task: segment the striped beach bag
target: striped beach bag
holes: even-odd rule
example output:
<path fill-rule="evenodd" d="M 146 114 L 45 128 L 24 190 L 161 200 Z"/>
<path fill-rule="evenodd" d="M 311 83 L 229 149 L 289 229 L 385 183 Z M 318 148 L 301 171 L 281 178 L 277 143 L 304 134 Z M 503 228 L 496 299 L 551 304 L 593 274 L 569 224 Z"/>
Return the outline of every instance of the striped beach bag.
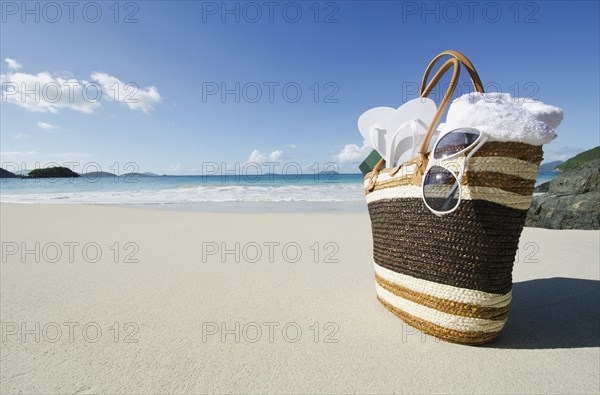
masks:
<path fill-rule="evenodd" d="M 427 97 L 447 72 L 452 71 L 451 81 L 416 157 L 395 168 L 386 168 L 383 158 L 365 178 L 365 190 L 371 222 L 377 298 L 384 306 L 407 323 L 425 333 L 447 341 L 465 344 L 483 344 L 491 341 L 499 335 L 507 320 L 511 296 L 513 264 L 527 211 L 531 204 L 534 186 L 542 156 L 542 147 L 518 142 L 483 142 L 475 152 L 465 151 L 447 160 L 443 168 L 455 167 L 454 186 L 444 181 L 435 185 L 435 180 L 444 178 L 444 174 L 429 174 L 435 149 L 429 151 L 430 143 L 457 85 L 461 66 L 466 68 L 476 91 L 483 92 L 481 80 L 471 62 L 463 55 L 455 51 L 445 51 L 436 56 L 426 69 L 421 88 L 421 97 Z M 448 190 L 461 196 L 452 202 L 453 208 L 447 215 L 439 215 L 432 207 L 440 208 L 448 199 Z M 428 82 L 430 73 L 437 61 L 449 57 Z"/>

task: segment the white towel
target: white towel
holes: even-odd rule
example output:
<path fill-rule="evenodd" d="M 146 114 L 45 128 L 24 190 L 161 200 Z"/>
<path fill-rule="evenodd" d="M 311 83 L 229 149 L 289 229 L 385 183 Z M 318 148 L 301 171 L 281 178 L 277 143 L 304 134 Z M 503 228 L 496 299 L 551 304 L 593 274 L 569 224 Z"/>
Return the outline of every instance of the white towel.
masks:
<path fill-rule="evenodd" d="M 562 109 L 526 98 L 513 98 L 510 94 L 497 92 L 481 94 L 476 92 L 463 95 L 451 103 L 443 129 L 443 133 L 461 127 L 471 127 L 476 128 L 488 135 L 490 141 L 514 141 L 526 143 L 533 145 L 541 145 L 551 142 L 556 136 L 556 129 L 560 124 L 563 118 Z"/>

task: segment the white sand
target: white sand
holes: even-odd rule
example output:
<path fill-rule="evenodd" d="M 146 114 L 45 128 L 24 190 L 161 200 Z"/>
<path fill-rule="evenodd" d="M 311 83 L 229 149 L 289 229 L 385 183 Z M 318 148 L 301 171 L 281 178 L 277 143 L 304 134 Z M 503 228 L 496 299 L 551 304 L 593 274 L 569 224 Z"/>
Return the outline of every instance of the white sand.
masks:
<path fill-rule="evenodd" d="M 368 214 L 243 214 L 191 213 L 116 207 L 16 205 L 1 205 L 1 236 L 5 255 L 14 247 L 32 249 L 40 242 L 40 263 L 33 254 L 22 257 L 20 253 L 2 257 L 0 304 L 2 331 L 0 378 L 0 393 L 267 393 L 423 393 L 599 393 L 600 356 L 599 232 L 525 229 L 515 270 L 514 302 L 504 335 L 496 342 L 486 347 L 470 347 L 441 342 L 412 330 L 379 304 L 375 297 Z M 246 246 L 246 257 L 237 264 L 233 254 L 202 259 L 203 241 Z M 268 262 L 268 247 L 262 246 L 263 258 L 252 264 L 257 246 L 266 242 L 299 243 L 303 256 L 293 264 L 295 249 L 289 246 L 287 261 L 282 257 L 281 246 L 274 248 L 274 262 Z M 82 244 L 97 242 L 103 254 L 99 262 L 93 263 L 95 250 L 89 245 L 87 258 L 82 255 Z M 138 262 L 125 263 L 126 243 L 136 243 Z M 231 330 L 222 343 L 220 334 L 206 335 L 207 330 L 220 330 L 221 322 Z M 324 262 L 325 254 L 335 250 L 328 243 L 339 246 L 334 262 Z M 69 262 L 67 242 L 79 242 L 74 248 L 74 262 Z M 136 343 L 124 343 L 125 336 L 137 328 Z M 52 263 L 57 250 L 57 242 L 63 255 L 59 262 Z M 119 243 L 120 257 L 114 262 L 114 242 Z M 69 340 L 68 322 L 74 322 L 73 341 Z M 320 256 L 314 261 L 314 243 L 319 243 Z M 23 336 L 21 323 L 33 331 Z M 235 323 L 239 323 L 239 343 L 235 338 Z M 119 325 L 119 340 L 115 341 L 115 322 Z M 88 330 L 86 339 L 81 332 L 84 324 Z M 268 324 L 274 326 L 271 342 Z M 63 332 L 56 342 L 57 326 Z M 257 337 L 256 326 L 262 328 L 262 335 Z M 98 327 L 103 331 L 94 343 Z M 315 337 L 315 321 L 320 331 Z"/>

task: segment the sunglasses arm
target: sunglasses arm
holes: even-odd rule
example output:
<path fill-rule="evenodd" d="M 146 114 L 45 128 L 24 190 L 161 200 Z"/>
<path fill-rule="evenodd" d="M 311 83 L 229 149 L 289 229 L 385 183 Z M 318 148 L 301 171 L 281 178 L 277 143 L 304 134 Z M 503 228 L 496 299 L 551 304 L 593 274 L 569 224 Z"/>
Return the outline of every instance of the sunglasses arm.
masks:
<path fill-rule="evenodd" d="M 470 150 L 470 152 L 466 155 L 461 167 L 460 174 L 459 172 L 458 178 L 459 184 L 464 173 L 466 166 L 467 163 L 470 159 L 483 145 L 487 140 L 487 137 L 483 137 L 474 148 Z"/>
<path fill-rule="evenodd" d="M 483 137 L 479 142 L 468 154 L 465 158 L 462 165 L 461 170 L 457 178 L 456 184 L 454 185 L 442 207 L 442 211 L 448 210 L 448 205 L 450 204 L 455 193 L 457 189 L 460 185 L 461 180 L 468 161 L 483 145 L 486 141 L 488 137 Z"/>

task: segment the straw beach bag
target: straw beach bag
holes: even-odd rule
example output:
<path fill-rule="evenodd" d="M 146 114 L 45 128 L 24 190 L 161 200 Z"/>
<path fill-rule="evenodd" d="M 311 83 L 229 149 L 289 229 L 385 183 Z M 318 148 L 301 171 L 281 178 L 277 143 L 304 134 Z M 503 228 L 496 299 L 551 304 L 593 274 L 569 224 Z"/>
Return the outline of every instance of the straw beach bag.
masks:
<path fill-rule="evenodd" d="M 471 62 L 463 55 L 455 51 L 445 51 L 436 56 L 426 69 L 421 88 L 421 97 L 427 97 L 446 72 L 452 71 L 452 79 L 416 157 L 396 168 L 386 168 L 383 158 L 365 178 L 366 197 L 372 228 L 377 298 L 383 305 L 407 323 L 423 332 L 450 342 L 469 344 L 481 344 L 491 341 L 499 335 L 507 319 L 511 296 L 513 264 L 527 211 L 531 204 L 534 185 L 542 157 L 542 147 L 516 142 L 485 142 L 468 161 L 461 179 L 461 199 L 457 209 L 448 215 L 438 216 L 427 208 L 422 198 L 422 181 L 430 156 L 427 149 L 457 86 L 461 65 L 466 68 L 476 91 L 483 92 L 481 80 Z M 446 55 L 450 57 L 428 82 L 429 76 L 435 64 Z M 462 155 L 450 160 L 462 164 L 466 156 Z"/>

